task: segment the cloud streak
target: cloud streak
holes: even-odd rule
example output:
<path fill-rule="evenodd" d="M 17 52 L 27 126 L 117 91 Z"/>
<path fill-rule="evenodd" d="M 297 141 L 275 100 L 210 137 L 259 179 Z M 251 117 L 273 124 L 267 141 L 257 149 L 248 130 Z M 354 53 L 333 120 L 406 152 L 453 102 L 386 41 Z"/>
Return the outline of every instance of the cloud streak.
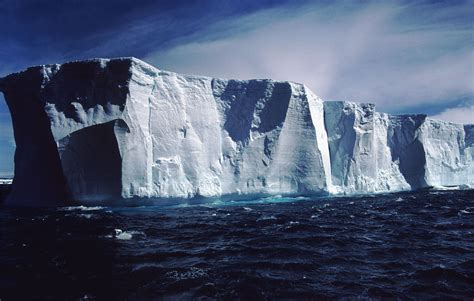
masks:
<path fill-rule="evenodd" d="M 89 0 L 73 0 L 49 1 L 27 0 L 22 1 L 12 0 L 1 0 L 0 5 L 0 19 L 2 23 L 0 27 L 0 60 L 2 64 L 1 76 L 34 65 L 60 62 L 83 59 L 94 57 L 143 56 L 152 51 L 169 48 L 190 36 L 199 37 L 201 32 L 216 22 L 243 15 L 276 6 L 293 6 L 288 2 L 298 3 L 302 0 L 262 0 L 258 1 L 248 0 L 232 1 L 210 0 L 177 0 L 173 1 L 153 0 L 107 0 L 103 1 Z"/>
<path fill-rule="evenodd" d="M 472 27 L 472 22 L 459 22 L 469 10 L 469 3 L 451 7 L 426 4 L 416 6 L 402 5 L 397 2 L 380 4 L 372 3 L 361 6 L 341 2 L 334 5 L 307 5 L 288 13 L 284 10 L 274 9 L 246 16 L 229 23 L 216 24 L 211 30 L 225 30 L 230 33 L 226 38 L 216 38 L 208 41 L 192 42 L 169 49 L 149 54 L 145 59 L 161 68 L 186 73 L 231 78 L 271 78 L 279 80 L 291 80 L 305 83 L 324 99 L 334 99 L 375 102 L 380 110 L 400 112 L 401 108 L 409 112 L 413 105 L 440 103 L 457 98 L 470 98 L 474 95 Z M 249 23 L 259 25 L 253 30 L 247 31 Z"/>
<path fill-rule="evenodd" d="M 471 104 L 466 104 L 465 106 L 461 106 L 447 109 L 433 116 L 431 118 L 444 120 L 459 123 L 470 124 L 474 124 L 474 102 L 471 102 Z"/>

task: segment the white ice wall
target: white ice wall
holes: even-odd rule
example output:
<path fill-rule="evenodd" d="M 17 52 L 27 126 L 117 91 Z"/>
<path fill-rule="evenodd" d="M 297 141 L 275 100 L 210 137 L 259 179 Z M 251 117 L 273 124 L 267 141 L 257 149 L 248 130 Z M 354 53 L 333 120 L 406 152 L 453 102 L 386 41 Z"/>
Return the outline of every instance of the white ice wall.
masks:
<path fill-rule="evenodd" d="M 226 195 L 309 194 L 328 192 L 330 166 L 325 132 L 322 100 L 317 98 L 303 85 L 268 80 L 234 81 L 180 75 L 172 72 L 159 71 L 148 65 L 145 73 L 141 62 L 134 61 L 132 65 L 132 79 L 130 83 L 130 96 L 125 106 L 123 118 L 131 130 L 118 140 L 122 151 L 123 163 L 122 185 L 124 197 L 134 196 L 160 198 L 212 197 Z"/>
<path fill-rule="evenodd" d="M 466 145 L 466 135 L 463 125 L 427 118 L 419 130 L 419 138 L 424 147 L 426 162 L 426 173 L 425 178 L 428 185 L 435 186 L 470 184 L 474 184 L 474 164 L 472 154 L 472 145 Z"/>
<path fill-rule="evenodd" d="M 432 186 L 471 185 L 474 180 L 473 172 L 474 168 L 472 156 L 472 143 L 467 136 L 463 125 L 426 118 L 426 115 L 391 115 L 375 112 L 373 105 L 348 102 L 325 102 L 325 120 L 331 156 L 332 180 L 337 192 L 350 194 L 354 193 L 383 192 L 415 189 Z"/>
<path fill-rule="evenodd" d="M 184 75 L 163 71 L 134 58 L 101 59 L 31 68 L 0 80 L 0 84 L 12 112 L 18 148 L 15 180 L 19 189 L 14 190 L 11 198 L 26 198 L 20 187 L 39 174 L 52 187 L 64 177 L 71 197 L 83 201 L 110 197 L 162 199 L 231 196 L 253 196 L 279 194 L 318 194 L 337 193 L 354 194 L 415 189 L 429 186 L 474 184 L 474 127 L 433 120 L 423 115 L 390 115 L 376 112 L 373 104 L 360 104 L 349 102 L 324 102 L 305 86 L 297 83 L 266 80 L 228 80 Z M 28 128 L 33 118 L 38 125 L 35 136 L 42 135 L 45 139 L 28 139 Z M 52 175 L 47 173 L 47 164 L 63 166 Z M 33 190 L 45 189 L 40 183 Z"/>

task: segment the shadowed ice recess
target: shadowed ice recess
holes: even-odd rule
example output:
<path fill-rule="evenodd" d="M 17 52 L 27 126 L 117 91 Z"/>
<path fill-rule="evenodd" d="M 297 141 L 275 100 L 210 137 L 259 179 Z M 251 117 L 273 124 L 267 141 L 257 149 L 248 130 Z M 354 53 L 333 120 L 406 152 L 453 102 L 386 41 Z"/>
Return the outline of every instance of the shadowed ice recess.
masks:
<path fill-rule="evenodd" d="M 84 204 L 149 204 L 196 201 L 212 198 L 224 200 L 249 199 L 274 196 L 320 196 L 346 194 L 352 195 L 410 190 L 435 186 L 451 186 L 470 187 L 474 184 L 474 127 L 431 119 L 423 115 L 392 115 L 376 112 L 373 103 L 325 102 L 302 84 L 269 80 L 228 80 L 198 76 L 182 75 L 158 69 L 135 58 L 114 59 L 99 59 L 33 67 L 0 79 L 0 86 L 11 112 L 17 148 L 15 156 L 15 179 L 7 203 L 21 205 L 52 205 L 71 200 Z"/>

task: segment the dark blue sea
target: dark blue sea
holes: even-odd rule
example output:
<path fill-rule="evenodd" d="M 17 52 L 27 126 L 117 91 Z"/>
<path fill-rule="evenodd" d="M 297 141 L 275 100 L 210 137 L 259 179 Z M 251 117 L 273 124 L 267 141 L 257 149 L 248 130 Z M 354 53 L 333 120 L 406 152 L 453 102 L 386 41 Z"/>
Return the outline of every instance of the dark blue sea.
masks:
<path fill-rule="evenodd" d="M 65 207 L 41 209 L 0 208 L 0 297 L 1 301 L 26 299 L 53 300 L 124 300 L 322 300 L 326 299 L 363 300 L 426 300 L 474 300 L 474 191 L 466 191 L 428 191 L 360 197 L 342 197 L 313 199 L 299 198 L 278 198 L 192 205 L 120 208 L 114 207 Z"/>

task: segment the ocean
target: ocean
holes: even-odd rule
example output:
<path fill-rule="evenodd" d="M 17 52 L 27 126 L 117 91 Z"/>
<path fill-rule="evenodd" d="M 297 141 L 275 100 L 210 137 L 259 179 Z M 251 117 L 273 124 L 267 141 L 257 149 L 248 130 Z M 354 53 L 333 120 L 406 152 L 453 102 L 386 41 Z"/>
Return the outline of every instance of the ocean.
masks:
<path fill-rule="evenodd" d="M 215 202 L 195 205 L 132 207 L 96 207 L 16 208 L 0 207 L 0 300 L 32 299 L 105 300 L 125 299 L 130 300 L 316 300 L 335 299 L 354 300 L 405 299 L 474 300 L 474 190 L 466 191 L 425 191 L 357 197 L 307 198 L 271 198 L 246 201 Z"/>

